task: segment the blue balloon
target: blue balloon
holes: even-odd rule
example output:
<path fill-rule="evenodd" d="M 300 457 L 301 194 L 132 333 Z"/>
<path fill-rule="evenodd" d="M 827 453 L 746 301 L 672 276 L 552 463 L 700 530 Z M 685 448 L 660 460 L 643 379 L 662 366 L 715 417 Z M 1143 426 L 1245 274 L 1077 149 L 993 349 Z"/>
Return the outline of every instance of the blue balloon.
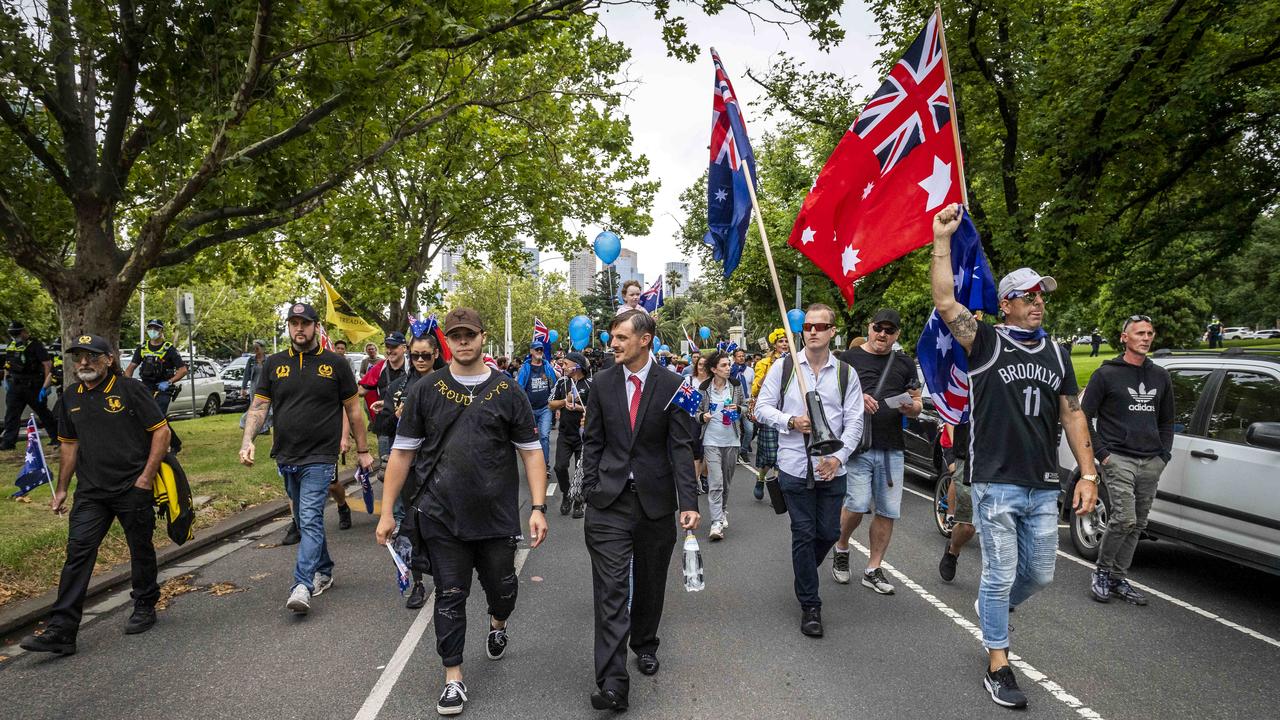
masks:
<path fill-rule="evenodd" d="M 621 241 L 619 236 L 611 231 L 605 230 L 598 234 L 594 241 L 594 251 L 598 258 L 606 265 L 614 263 L 620 254 L 621 250 Z"/>
<path fill-rule="evenodd" d="M 610 337 L 609 333 L 606 331 L 601 331 L 599 335 L 600 342 L 607 345 L 609 343 Z"/>
<path fill-rule="evenodd" d="M 802 330 L 805 314 L 802 310 L 795 308 L 787 312 L 787 317 L 791 332 L 799 333 Z"/>
<path fill-rule="evenodd" d="M 659 348 L 659 352 L 667 353 L 671 351 L 669 345 L 664 344 Z"/>
<path fill-rule="evenodd" d="M 549 343 L 554 344 L 559 340 L 559 333 L 555 330 L 549 330 Z"/>
<path fill-rule="evenodd" d="M 591 320 L 588 316 L 584 315 L 573 316 L 569 323 L 569 335 L 576 345 L 578 344 L 585 345 L 589 339 L 593 328 Z"/>
<path fill-rule="evenodd" d="M 711 337 L 711 330 L 708 326 L 703 326 L 699 328 L 699 335 L 701 339 L 706 340 Z"/>
<path fill-rule="evenodd" d="M 658 351 L 661 347 L 661 343 L 658 337 L 654 335 L 652 342 L 652 346 L 654 351 Z"/>

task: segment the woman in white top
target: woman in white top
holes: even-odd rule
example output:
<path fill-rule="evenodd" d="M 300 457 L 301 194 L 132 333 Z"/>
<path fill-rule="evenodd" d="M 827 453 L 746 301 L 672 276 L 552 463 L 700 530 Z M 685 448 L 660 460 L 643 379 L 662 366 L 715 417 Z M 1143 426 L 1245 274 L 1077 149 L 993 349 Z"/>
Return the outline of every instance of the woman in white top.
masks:
<path fill-rule="evenodd" d="M 702 397 L 700 411 L 697 418 L 703 427 L 701 435 L 704 462 L 708 469 L 709 505 L 712 522 L 709 537 L 712 542 L 722 540 L 729 523 L 726 507 L 728 492 L 740 450 L 741 436 L 741 414 L 744 402 L 741 386 L 730 381 L 732 362 L 731 356 L 718 350 L 702 364 L 711 369 L 711 377 L 698 385 Z"/>

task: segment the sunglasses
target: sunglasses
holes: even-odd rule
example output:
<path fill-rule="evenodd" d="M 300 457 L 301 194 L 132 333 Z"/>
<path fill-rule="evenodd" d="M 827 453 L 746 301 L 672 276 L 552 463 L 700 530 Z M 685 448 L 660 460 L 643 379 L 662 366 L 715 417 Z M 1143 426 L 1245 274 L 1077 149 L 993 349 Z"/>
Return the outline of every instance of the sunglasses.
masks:
<path fill-rule="evenodd" d="M 803 323 L 802 328 L 804 332 L 825 332 L 834 328 L 836 325 L 829 323 Z"/>
<path fill-rule="evenodd" d="M 1152 319 L 1146 315 L 1133 315 L 1126 318 L 1122 328 L 1122 332 L 1126 330 L 1132 323 L 1141 322 L 1152 323 Z"/>
<path fill-rule="evenodd" d="M 69 353 L 69 358 L 73 364 L 92 363 L 97 361 L 104 356 L 104 354 L 81 351 Z"/>
<path fill-rule="evenodd" d="M 413 361 L 432 361 L 434 358 L 434 354 L 429 352 L 411 352 L 410 356 Z"/>
<path fill-rule="evenodd" d="M 1020 299 L 1024 304 L 1031 305 L 1035 304 L 1037 299 L 1047 304 L 1049 297 L 1048 293 L 1044 291 L 1015 291 L 1008 294 L 1006 298 L 1010 300 L 1015 299 Z"/>
<path fill-rule="evenodd" d="M 887 334 L 891 335 L 897 333 L 899 329 L 897 326 L 889 323 L 880 323 L 872 326 L 871 328 L 874 332 Z"/>

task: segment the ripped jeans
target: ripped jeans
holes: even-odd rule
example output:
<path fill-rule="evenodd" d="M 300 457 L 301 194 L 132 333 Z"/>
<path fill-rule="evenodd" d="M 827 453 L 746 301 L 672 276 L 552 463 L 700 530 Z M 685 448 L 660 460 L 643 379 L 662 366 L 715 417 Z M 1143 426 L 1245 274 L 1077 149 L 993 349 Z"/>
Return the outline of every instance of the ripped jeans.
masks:
<path fill-rule="evenodd" d="M 971 488 L 974 524 L 979 535 L 982 551 L 982 570 L 979 591 L 979 610 L 984 646 L 989 649 L 1004 649 L 1009 647 L 1008 628 L 1009 608 L 1018 606 L 1053 580 L 1058 542 L 1057 489 L 1038 489 L 1003 483 L 973 482 Z"/>
<path fill-rule="evenodd" d="M 434 620 L 438 652 L 445 667 L 462 665 L 466 628 L 466 605 L 471 589 L 473 572 L 478 576 L 488 604 L 488 614 L 497 620 L 504 621 L 510 616 L 516 604 L 518 584 L 514 563 L 517 538 L 498 538 L 475 541 L 462 541 L 449 535 L 437 525 L 424 534 L 435 588 Z"/>

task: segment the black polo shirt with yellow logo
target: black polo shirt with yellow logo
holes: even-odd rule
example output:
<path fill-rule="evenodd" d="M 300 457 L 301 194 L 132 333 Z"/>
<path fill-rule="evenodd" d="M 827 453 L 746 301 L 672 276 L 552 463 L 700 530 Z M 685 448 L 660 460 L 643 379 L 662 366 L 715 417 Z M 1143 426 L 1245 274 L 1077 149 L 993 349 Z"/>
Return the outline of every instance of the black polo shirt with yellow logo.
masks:
<path fill-rule="evenodd" d="M 319 463 L 337 464 L 341 439 L 343 403 L 357 394 L 356 382 L 349 363 L 344 356 L 318 348 L 302 354 L 292 348 L 270 355 L 264 361 L 254 396 L 270 401 L 274 409 L 272 457 L 280 464 L 299 465 Z"/>
<path fill-rule="evenodd" d="M 81 382 L 75 383 L 64 395 L 60 403 L 59 436 L 62 442 L 77 442 L 76 472 L 78 497 L 108 497 L 120 494 L 132 487 L 145 469 L 151 446 L 151 432 L 167 424 L 150 391 L 139 381 L 113 372 L 92 389 Z"/>

